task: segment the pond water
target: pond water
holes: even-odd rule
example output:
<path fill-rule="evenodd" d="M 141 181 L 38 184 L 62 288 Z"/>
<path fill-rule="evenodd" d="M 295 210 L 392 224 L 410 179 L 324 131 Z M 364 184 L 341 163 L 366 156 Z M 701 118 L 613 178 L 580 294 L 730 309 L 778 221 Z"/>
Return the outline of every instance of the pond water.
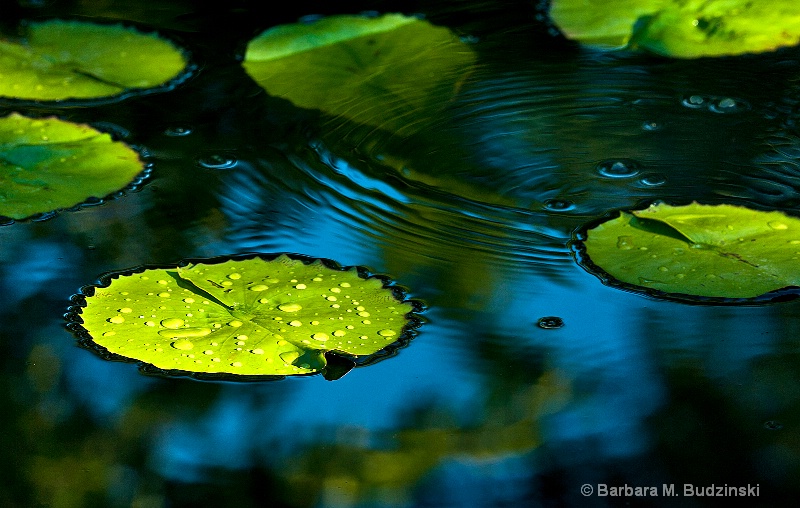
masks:
<path fill-rule="evenodd" d="M 749 506 L 781 506 L 800 494 L 800 301 L 753 305 L 697 305 L 668 301 L 609 287 L 578 265 L 568 244 L 577 229 L 616 210 L 639 208 L 655 201 L 727 203 L 796 214 L 800 198 L 800 54 L 795 48 L 765 55 L 693 61 L 590 51 L 554 35 L 531 2 L 294 2 L 277 13 L 243 0 L 211 3 L 55 0 L 24 1 L 3 20 L 6 29 L 22 19 L 61 17 L 121 20 L 157 29 L 187 49 L 197 70 L 174 90 L 90 106 L 60 107 L 0 102 L 0 113 L 50 114 L 99 127 L 140 148 L 153 173 L 139 188 L 102 204 L 0 226 L 0 387 L 4 418 L 0 419 L 0 505 L 13 507 L 366 506 L 702 506 L 730 499 L 684 496 L 684 485 L 757 488 Z M 279 251 L 326 258 L 389 275 L 427 306 L 419 334 L 395 355 L 329 382 L 319 376 L 254 383 L 216 382 L 142 375 L 135 364 L 106 361 L 79 346 L 63 321 L 71 296 L 106 272 L 191 258 Z M 462 36 L 478 57 L 439 116 L 410 136 L 399 136 L 270 98 L 244 71 L 239 61 L 248 40 L 267 27 L 315 14 L 356 13 L 364 11 L 418 13 Z M 583 487 L 657 487 L 659 498 L 583 496 Z M 664 498 L 663 485 L 674 485 L 676 497 Z"/>

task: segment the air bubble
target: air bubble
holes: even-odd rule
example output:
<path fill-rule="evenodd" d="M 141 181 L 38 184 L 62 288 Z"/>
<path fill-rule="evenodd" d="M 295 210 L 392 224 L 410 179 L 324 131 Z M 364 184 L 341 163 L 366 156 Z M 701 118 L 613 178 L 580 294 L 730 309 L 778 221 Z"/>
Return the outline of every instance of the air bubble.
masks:
<path fill-rule="evenodd" d="M 549 199 L 544 202 L 545 209 L 552 211 L 559 211 L 557 212 L 573 210 L 575 208 L 575 204 L 571 200 L 555 199 Z"/>
<path fill-rule="evenodd" d="M 598 164 L 596 168 L 598 173 L 603 176 L 610 178 L 628 178 L 634 176 L 639 173 L 639 163 L 629 159 L 622 159 L 618 160 L 606 160 Z"/>
<path fill-rule="evenodd" d="M 667 179 L 663 174 L 657 173 L 652 173 L 642 176 L 639 180 L 639 182 L 644 185 L 650 187 L 658 186 L 662 185 L 666 183 Z"/>
<path fill-rule="evenodd" d="M 298 304 L 294 303 L 290 303 L 288 304 L 284 304 L 278 305 L 278 309 L 284 312 L 296 312 L 302 309 L 302 306 Z"/>
<path fill-rule="evenodd" d="M 713 112 L 725 114 L 726 113 L 737 113 L 742 111 L 746 111 L 750 109 L 750 104 L 742 100 L 739 100 L 728 97 L 714 99 L 708 109 Z"/>
<path fill-rule="evenodd" d="M 563 327 L 564 323 L 562 318 L 555 316 L 541 317 L 537 322 L 537 326 L 544 329 L 557 329 Z"/>
<path fill-rule="evenodd" d="M 698 95 L 690 95 L 692 96 L 686 97 L 682 100 L 682 104 L 687 107 L 694 109 L 702 108 L 707 107 L 708 101 L 709 103 L 709 98 L 704 96 Z"/>
<path fill-rule="evenodd" d="M 185 126 L 175 126 L 167 128 L 164 132 L 164 135 L 171 137 L 181 137 L 186 136 L 192 133 L 192 128 Z"/>
<path fill-rule="evenodd" d="M 197 164 L 208 169 L 229 169 L 234 167 L 237 163 L 237 159 L 231 155 L 217 154 L 212 154 L 201 157 L 197 159 Z"/>

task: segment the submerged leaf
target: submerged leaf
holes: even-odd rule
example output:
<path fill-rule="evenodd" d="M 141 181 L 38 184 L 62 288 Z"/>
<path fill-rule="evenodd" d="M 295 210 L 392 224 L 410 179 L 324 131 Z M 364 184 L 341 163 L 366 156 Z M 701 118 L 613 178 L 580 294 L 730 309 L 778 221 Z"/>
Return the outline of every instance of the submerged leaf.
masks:
<path fill-rule="evenodd" d="M 584 244 L 588 258 L 613 278 L 628 284 L 675 294 L 728 298 L 752 298 L 790 286 L 800 286 L 800 219 L 789 217 L 780 212 L 765 212 L 729 205 L 710 206 L 695 203 L 685 206 L 654 205 L 645 210 L 625 213 L 588 231 Z"/>
<path fill-rule="evenodd" d="M 779 0 L 767 2 L 754 2 L 747 0 L 590 0 L 552 0 L 550 13 L 553 20 L 569 38 L 591 45 L 618 47 L 626 45 L 664 55 L 685 58 L 731 55 L 769 51 L 798 44 L 800 40 L 800 11 L 795 0 Z"/>
<path fill-rule="evenodd" d="M 414 306 L 396 299 L 394 291 L 377 278 L 362 278 L 356 269 L 340 270 L 330 268 L 318 261 L 308 265 L 283 255 L 270 261 L 259 258 L 213 264 L 199 263 L 173 269 L 155 269 L 114 278 L 107 287 L 97 287 L 82 311 L 83 326 L 94 343 L 113 353 L 152 365 L 160 369 L 212 374 L 229 374 L 253 376 L 307 374 L 324 371 L 327 351 L 356 356 L 372 355 L 397 341 L 413 323 L 409 318 Z"/>
<path fill-rule="evenodd" d="M 358 16 L 331 16 L 314 22 L 278 26 L 267 30 L 249 43 L 243 65 L 248 74 L 271 95 L 286 98 L 298 106 L 341 116 L 353 121 L 404 134 L 418 131 L 424 124 L 429 123 L 453 96 L 464 73 L 476 61 L 472 50 L 448 30 L 418 19 L 397 14 L 388 14 L 377 18 Z"/>
<path fill-rule="evenodd" d="M 144 168 L 138 153 L 123 143 L 112 140 L 109 134 L 100 132 L 86 125 L 76 124 L 53 118 L 33 119 L 14 113 L 0 119 L 0 215 L 18 219 L 77 205 L 92 197 L 101 198 L 121 189 L 132 182 Z"/>
<path fill-rule="evenodd" d="M 121 25 L 104 25 L 73 21 L 54 20 L 29 25 L 24 41 L 0 40 L 0 96 L 30 100 L 55 100 L 93 98 L 113 96 L 130 90 L 157 87 L 177 77 L 187 67 L 183 53 L 170 43 L 152 34 L 146 34 Z"/>

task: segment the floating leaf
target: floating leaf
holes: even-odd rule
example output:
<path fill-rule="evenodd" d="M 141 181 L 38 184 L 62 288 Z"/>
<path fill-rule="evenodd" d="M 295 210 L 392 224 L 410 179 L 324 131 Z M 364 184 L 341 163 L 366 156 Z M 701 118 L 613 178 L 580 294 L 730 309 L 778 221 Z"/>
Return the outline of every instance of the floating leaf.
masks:
<path fill-rule="evenodd" d="M 432 120 L 454 94 L 465 71 L 476 61 L 472 50 L 448 30 L 418 19 L 397 14 L 388 14 L 377 18 L 357 16 L 331 16 L 314 22 L 278 26 L 267 30 L 249 43 L 243 65 L 248 74 L 271 95 L 285 98 L 303 108 L 316 109 L 357 122 L 404 134 L 413 133 Z"/>
<path fill-rule="evenodd" d="M 326 366 L 325 352 L 336 352 L 357 357 L 374 354 L 400 339 L 414 323 L 409 317 L 414 306 L 398 299 L 394 290 L 378 278 L 363 278 L 356 269 L 341 270 L 330 268 L 319 261 L 308 264 L 282 255 L 270 261 L 259 258 L 231 260 L 217 264 L 198 263 L 172 269 L 153 269 L 113 278 L 107 287 L 97 287 L 82 310 L 83 326 L 94 343 L 117 355 L 147 363 L 160 369 L 210 374 L 230 374 L 252 376 L 308 374 L 322 371 Z"/>
<path fill-rule="evenodd" d="M 552 0 L 550 13 L 553 20 L 569 38 L 591 45 L 619 47 L 626 45 L 664 55 L 685 58 L 731 55 L 769 51 L 798 44 L 800 40 L 800 11 L 795 0 L 779 0 L 767 2 L 755 2 L 748 0 L 595 0 L 588 3 L 584 0 Z"/>
<path fill-rule="evenodd" d="M 13 113 L 0 119 L 0 215 L 18 219 L 79 204 L 92 197 L 102 198 L 129 185 L 144 168 L 138 153 L 123 143 L 112 140 L 109 134 L 100 132 L 87 125 L 76 124 L 53 118 L 34 119 Z"/>
<path fill-rule="evenodd" d="M 40 23 L 31 23 L 22 41 L 0 40 L 0 96 L 30 100 L 53 100 L 93 98 L 113 96 L 134 89 L 142 89 L 160 86 L 177 77 L 187 67 L 183 53 L 170 43 L 152 34 L 146 34 L 121 25 L 104 25 L 72 21 L 53 20 Z"/>
<path fill-rule="evenodd" d="M 621 213 L 619 217 L 603 223 L 588 231 L 584 246 L 589 259 L 609 275 L 625 283 L 668 293 L 723 298 L 753 298 L 789 286 L 800 286 L 800 219 L 789 217 L 780 212 L 765 212 L 729 205 L 710 206 L 695 203 L 685 206 L 654 205 L 645 210 Z"/>

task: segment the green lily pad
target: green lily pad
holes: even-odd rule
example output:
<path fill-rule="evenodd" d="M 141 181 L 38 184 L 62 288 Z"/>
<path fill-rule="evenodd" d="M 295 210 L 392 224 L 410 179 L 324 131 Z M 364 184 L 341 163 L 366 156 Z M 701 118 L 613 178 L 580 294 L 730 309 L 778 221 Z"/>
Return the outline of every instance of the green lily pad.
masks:
<path fill-rule="evenodd" d="M 588 231 L 584 245 L 586 254 L 591 262 L 612 277 L 624 283 L 672 294 L 741 299 L 757 297 L 790 286 L 800 286 L 800 220 L 777 211 L 766 212 L 730 205 L 703 205 L 695 203 L 686 206 L 654 205 L 642 211 L 622 212 L 619 217 L 600 224 Z"/>
<path fill-rule="evenodd" d="M 102 198 L 127 186 L 142 172 L 144 166 L 137 152 L 121 142 L 114 141 L 109 134 L 98 131 L 87 125 L 76 124 L 53 118 L 34 119 L 14 113 L 0 119 L 0 215 L 16 219 L 22 219 L 33 215 L 75 206 L 93 197 Z"/>
<path fill-rule="evenodd" d="M 105 25 L 73 21 L 53 20 L 29 25 L 24 40 L 0 39 L 0 95 L 16 99 L 53 101 L 58 100 L 109 97 L 136 89 L 146 89 L 161 86 L 177 77 L 186 67 L 187 62 L 182 52 L 169 42 L 152 34 L 146 34 L 122 25 Z"/>
<path fill-rule="evenodd" d="M 644 49 L 658 54 L 682 58 L 733 55 L 771 51 L 781 47 L 792 46 L 800 43 L 800 11 L 795 0 L 778 0 L 767 2 L 755 2 L 748 0 L 595 0 L 588 3 L 584 0 L 552 0 L 550 15 L 566 36 L 586 44 L 604 47 L 619 47 L 626 46 Z"/>
<path fill-rule="evenodd" d="M 449 30 L 416 18 L 395 14 L 387 14 L 380 17 L 371 18 L 360 16 L 331 16 L 314 22 L 276 26 L 265 31 L 248 44 L 243 64 L 247 73 L 270 94 L 287 99 L 299 107 L 316 109 L 360 123 L 403 134 L 416 132 L 433 119 L 454 95 L 465 72 L 475 61 L 474 52 Z"/>
<path fill-rule="evenodd" d="M 282 255 L 272 260 L 257 258 L 227 261 L 217 264 L 198 263 L 176 268 L 156 269 L 114 277 L 106 287 L 96 287 L 81 311 L 82 326 L 93 342 L 111 353 L 149 364 L 161 370 L 208 374 L 228 374 L 250 376 L 277 376 L 316 373 L 326 369 L 326 352 L 335 352 L 354 357 L 373 355 L 402 338 L 417 322 L 410 317 L 414 306 L 397 298 L 398 292 L 378 278 L 363 278 L 355 268 L 343 270 L 331 268 L 319 261 L 308 264 Z"/>

